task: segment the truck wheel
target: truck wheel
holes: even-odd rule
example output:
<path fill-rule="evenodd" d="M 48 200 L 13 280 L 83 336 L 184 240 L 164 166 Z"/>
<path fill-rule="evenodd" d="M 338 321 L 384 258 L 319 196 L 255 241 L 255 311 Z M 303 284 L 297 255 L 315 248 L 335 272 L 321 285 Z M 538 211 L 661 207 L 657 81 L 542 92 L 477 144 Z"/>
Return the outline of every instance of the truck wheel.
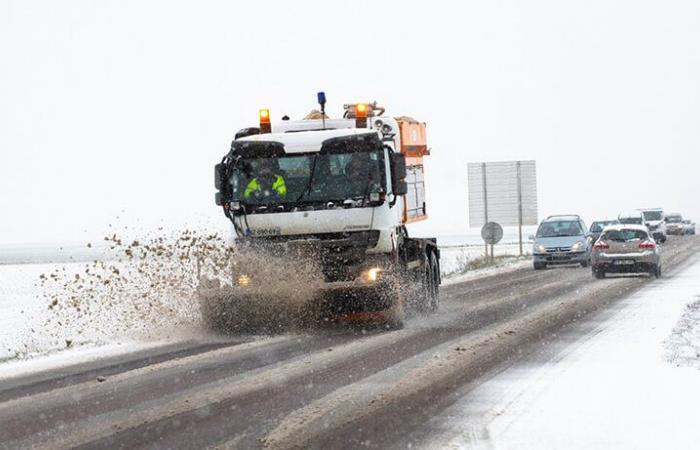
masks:
<path fill-rule="evenodd" d="M 533 264 L 534 270 L 542 270 L 546 268 L 546 264 L 542 263 L 534 262 Z"/>
<path fill-rule="evenodd" d="M 592 272 L 593 276 L 597 279 L 604 279 L 605 277 L 605 271 L 602 269 L 598 269 L 594 267 L 592 267 Z"/>
<path fill-rule="evenodd" d="M 587 261 L 589 260 L 585 260 L 580 263 L 581 267 L 585 268 L 588 267 L 589 262 Z"/>

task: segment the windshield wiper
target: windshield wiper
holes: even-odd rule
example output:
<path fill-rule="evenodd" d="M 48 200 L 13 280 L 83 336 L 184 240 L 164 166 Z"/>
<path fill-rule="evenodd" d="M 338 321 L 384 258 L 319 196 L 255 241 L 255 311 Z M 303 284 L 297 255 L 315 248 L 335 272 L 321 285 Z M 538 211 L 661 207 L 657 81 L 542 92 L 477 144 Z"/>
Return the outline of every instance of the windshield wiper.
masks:
<path fill-rule="evenodd" d="M 309 176 L 308 184 L 307 185 L 293 204 L 294 206 L 298 206 L 303 197 L 310 193 L 313 183 L 315 172 L 316 165 L 318 157 L 317 153 L 314 157 L 310 171 Z"/>

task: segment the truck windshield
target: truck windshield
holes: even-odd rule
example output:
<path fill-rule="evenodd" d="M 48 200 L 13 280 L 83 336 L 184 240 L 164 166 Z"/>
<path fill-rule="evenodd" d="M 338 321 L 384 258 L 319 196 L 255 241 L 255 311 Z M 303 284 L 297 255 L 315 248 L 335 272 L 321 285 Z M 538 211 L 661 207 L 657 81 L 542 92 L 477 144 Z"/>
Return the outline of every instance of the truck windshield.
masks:
<path fill-rule="evenodd" d="M 307 204 L 332 202 L 340 206 L 345 200 L 365 201 L 372 192 L 385 192 L 383 148 L 364 152 L 292 154 L 255 158 L 246 158 L 239 161 L 231 177 L 233 198 L 251 206 Z"/>

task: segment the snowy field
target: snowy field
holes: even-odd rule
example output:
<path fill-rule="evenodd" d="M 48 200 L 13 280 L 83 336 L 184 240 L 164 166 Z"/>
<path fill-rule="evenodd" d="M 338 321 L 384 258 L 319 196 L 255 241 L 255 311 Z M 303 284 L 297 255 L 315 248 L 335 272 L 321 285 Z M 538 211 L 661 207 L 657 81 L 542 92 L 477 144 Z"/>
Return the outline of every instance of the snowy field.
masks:
<path fill-rule="evenodd" d="M 198 307 L 194 295 L 201 261 L 221 263 L 229 254 L 215 235 L 198 235 L 188 231 L 167 240 L 160 237 L 145 242 L 133 241 L 126 243 L 115 237 L 107 246 L 111 249 L 106 258 L 90 260 L 95 254 L 94 249 L 73 251 L 66 249 L 52 252 L 44 247 L 39 254 L 3 253 L 3 259 L 21 260 L 23 264 L 0 264 L 0 361 L 21 359 L 59 350 L 134 343 L 184 339 L 201 332 Z M 62 262 L 31 263 L 38 257 Z"/>
<path fill-rule="evenodd" d="M 0 361 L 22 359 L 69 348 L 72 352 L 83 352 L 95 347 L 109 344 L 119 351 L 157 339 L 169 339 L 175 335 L 176 330 L 168 330 L 168 324 L 179 325 L 184 338 L 193 325 L 188 327 L 182 317 L 182 311 L 169 311 L 160 304 L 153 304 L 153 310 L 137 314 L 133 308 L 133 303 L 125 297 L 136 293 L 125 291 L 122 296 L 103 290 L 96 292 L 94 299 L 98 300 L 101 295 L 113 295 L 113 302 L 104 302 L 103 308 L 91 310 L 84 296 L 79 303 L 64 304 L 63 300 L 52 307 L 56 287 L 41 282 L 42 274 L 61 274 L 60 280 L 74 279 L 75 274 L 84 273 L 86 263 L 63 263 L 59 264 L 25 264 L 0 266 L 0 356 Z M 72 289 L 65 289 L 60 286 L 61 297 L 69 298 L 76 292 Z M 85 304 L 83 311 L 77 305 Z"/>
<path fill-rule="evenodd" d="M 436 448 L 515 449 L 696 449 L 700 440 L 697 410 L 700 397 L 700 261 L 670 278 L 651 281 L 644 289 L 617 305 L 613 311 L 603 311 L 602 321 L 591 330 L 584 325 L 575 337 L 564 337 L 559 349 L 544 362 L 539 358 L 510 367 L 474 390 L 435 419 L 444 433 L 434 444 Z"/>
<path fill-rule="evenodd" d="M 40 281 L 40 274 L 54 270 L 59 266 L 55 264 L 20 264 L 0 266 L 0 329 L 0 361 L 13 357 L 21 357 L 40 352 L 66 347 L 67 335 L 60 330 L 60 326 L 51 329 L 46 323 L 49 319 L 48 306 L 41 296 Z M 82 341 L 87 344 L 89 338 Z"/>

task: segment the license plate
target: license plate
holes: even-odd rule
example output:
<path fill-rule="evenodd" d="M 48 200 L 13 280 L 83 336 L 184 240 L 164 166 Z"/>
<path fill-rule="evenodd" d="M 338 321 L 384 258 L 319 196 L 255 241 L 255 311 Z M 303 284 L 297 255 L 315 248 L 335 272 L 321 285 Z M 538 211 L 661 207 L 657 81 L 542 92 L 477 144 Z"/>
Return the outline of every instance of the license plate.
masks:
<path fill-rule="evenodd" d="M 282 233 L 279 227 L 272 227 L 270 228 L 264 228 L 252 229 L 251 231 L 251 235 L 258 237 L 274 236 L 278 236 Z"/>
<path fill-rule="evenodd" d="M 615 265 L 633 265 L 634 263 L 634 261 L 630 260 L 617 260 L 613 261 L 614 266 Z"/>

